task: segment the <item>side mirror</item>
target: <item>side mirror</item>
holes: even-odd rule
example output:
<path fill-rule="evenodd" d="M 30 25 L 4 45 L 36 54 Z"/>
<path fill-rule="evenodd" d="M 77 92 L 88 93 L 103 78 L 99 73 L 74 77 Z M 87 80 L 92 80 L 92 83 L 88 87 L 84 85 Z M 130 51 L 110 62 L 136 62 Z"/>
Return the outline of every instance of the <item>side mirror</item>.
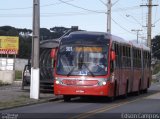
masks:
<path fill-rule="evenodd" d="M 57 49 L 52 49 L 51 52 L 50 56 L 52 56 L 50 57 L 54 59 L 55 58 L 56 50 Z"/>
<path fill-rule="evenodd" d="M 111 51 L 111 59 L 113 62 L 116 58 L 116 56 L 115 51 Z"/>

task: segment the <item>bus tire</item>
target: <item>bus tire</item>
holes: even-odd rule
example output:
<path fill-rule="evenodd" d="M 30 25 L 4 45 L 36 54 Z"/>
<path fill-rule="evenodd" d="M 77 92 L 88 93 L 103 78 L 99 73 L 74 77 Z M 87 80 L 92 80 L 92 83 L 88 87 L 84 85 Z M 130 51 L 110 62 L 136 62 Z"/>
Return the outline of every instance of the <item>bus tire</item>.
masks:
<path fill-rule="evenodd" d="M 147 93 L 148 92 L 149 84 L 149 80 L 148 78 L 147 86 L 143 91 L 143 93 Z"/>
<path fill-rule="evenodd" d="M 70 96 L 66 95 L 63 96 L 64 102 L 70 102 L 71 98 Z"/>
<path fill-rule="evenodd" d="M 115 100 L 117 87 L 117 82 L 115 80 L 114 91 L 114 92 L 113 96 L 109 97 L 108 96 L 109 102 L 113 102 Z"/>
<path fill-rule="evenodd" d="M 143 90 L 143 93 L 147 93 L 148 92 L 148 88 L 147 88 Z"/>
<path fill-rule="evenodd" d="M 140 80 L 138 88 L 138 91 L 136 92 L 136 96 L 140 95 L 141 88 L 140 90 L 141 84 L 141 80 Z"/>
<path fill-rule="evenodd" d="M 127 79 L 127 86 L 126 84 L 125 94 L 122 96 L 124 99 L 128 97 L 128 84 L 129 84 Z"/>
<path fill-rule="evenodd" d="M 114 96 L 110 96 L 112 97 L 108 97 L 109 102 L 113 102 L 115 98 Z"/>

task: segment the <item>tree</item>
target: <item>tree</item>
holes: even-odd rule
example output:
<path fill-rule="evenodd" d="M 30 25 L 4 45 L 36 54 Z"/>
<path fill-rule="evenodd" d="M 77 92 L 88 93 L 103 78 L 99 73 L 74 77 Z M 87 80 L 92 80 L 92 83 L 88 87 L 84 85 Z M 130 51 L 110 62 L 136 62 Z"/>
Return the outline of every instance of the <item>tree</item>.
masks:
<path fill-rule="evenodd" d="M 16 28 L 15 27 L 7 26 L 3 26 L 1 27 L 0 28 L 0 34 L 6 36 L 18 36 L 19 34 Z"/>
<path fill-rule="evenodd" d="M 19 38 L 19 54 L 16 56 L 19 58 L 30 58 L 31 54 L 32 42 L 32 37 L 31 35 L 32 31 L 31 29 L 21 28 L 17 28 L 10 26 L 1 26 L 0 29 L 0 35 L 3 36 L 18 36 Z M 53 27 L 49 29 L 45 28 L 40 28 L 40 39 L 42 40 L 46 40 L 59 38 L 69 30 L 71 28 L 59 27 Z"/>
<path fill-rule="evenodd" d="M 46 28 L 40 28 L 40 40 L 47 40 L 53 38 L 50 36 L 52 36 L 51 32 L 49 32 L 51 31 Z"/>
<path fill-rule="evenodd" d="M 155 57 L 159 59 L 160 59 L 160 35 L 155 36 L 152 40 L 152 49 L 153 57 Z"/>
<path fill-rule="evenodd" d="M 19 58 L 23 58 L 27 59 L 31 57 L 31 53 L 32 41 L 32 37 L 31 36 L 26 38 L 25 38 L 21 36 L 19 36 L 19 40 L 20 38 L 19 43 L 19 54 L 16 56 Z"/>
<path fill-rule="evenodd" d="M 69 30 L 71 28 L 59 27 L 54 27 L 49 29 L 52 31 L 52 38 L 55 39 L 55 38 L 59 38 Z"/>

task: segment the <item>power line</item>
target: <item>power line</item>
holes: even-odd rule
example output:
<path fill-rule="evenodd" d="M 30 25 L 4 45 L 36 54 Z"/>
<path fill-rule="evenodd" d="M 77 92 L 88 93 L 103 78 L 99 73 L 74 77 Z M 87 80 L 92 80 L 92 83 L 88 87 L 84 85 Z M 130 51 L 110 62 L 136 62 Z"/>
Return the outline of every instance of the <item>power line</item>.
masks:
<path fill-rule="evenodd" d="M 156 20 L 157 14 L 156 16 L 158 9 L 157 11 L 158 7 L 156 7 L 155 18 L 154 25 L 158 22 L 160 21 L 160 18 Z M 157 0 L 157 4 L 158 4 L 158 0 Z"/>
<path fill-rule="evenodd" d="M 129 20 L 125 18 L 127 17 L 130 17 L 136 22 L 133 23 L 136 23 L 140 25 L 142 28 L 142 24 L 132 15 L 127 15 L 129 14 L 125 11 L 122 10 L 126 9 L 127 8 L 117 8 L 124 12 L 126 15 L 125 14 L 126 17 L 122 16 L 124 15 L 119 14 L 120 16 L 124 18 L 124 19 L 128 21 Z M 141 8 L 138 6 L 134 6 L 132 7 L 127 7 L 129 8 L 133 8 L 131 9 L 136 8 Z M 124 27 L 123 28 L 124 30 Z M 126 32 L 126 29 L 125 30 Z M 127 31 L 128 33 L 128 30 Z M 129 32 L 130 32 L 130 31 L 129 30 Z M 132 33 L 133 33 L 133 32 L 132 31 Z M 144 33 L 143 32 L 143 34 L 144 34 Z"/>
<path fill-rule="evenodd" d="M 155 20 L 156 20 L 157 12 L 157 8 L 159 7 L 156 6 L 155 16 Z M 158 4 L 158 0 L 157 0 L 157 4 Z"/>
<path fill-rule="evenodd" d="M 19 10 L 32 9 L 33 7 L 31 5 L 30 7 L 26 7 L 20 8 L 22 7 L 18 8 L 12 8 L 4 9 L 0 9 L 0 10 L 4 11 L 11 10 Z M 62 4 L 62 2 L 55 2 L 57 3 L 48 4 L 40 6 L 41 7 L 45 7 L 57 5 Z M 75 0 L 68 0 L 64 2 L 70 2 Z"/>
<path fill-rule="evenodd" d="M 136 34 L 132 32 L 123 27 L 112 18 L 112 21 L 118 26 L 122 29 L 133 35 L 134 35 Z M 139 34 L 140 36 L 142 35 L 140 34 Z"/>
<path fill-rule="evenodd" d="M 131 15 L 127 14 L 126 13 L 126 17 L 130 17 L 134 20 L 141 26 L 143 26 L 136 18 Z"/>
<path fill-rule="evenodd" d="M 111 5 L 113 6 L 121 0 L 118 0 Z"/>
<path fill-rule="evenodd" d="M 106 6 L 106 3 L 104 1 L 100 0 L 99 0 L 102 4 Z"/>
<path fill-rule="evenodd" d="M 56 2 L 58 3 L 49 4 L 43 5 L 40 7 L 46 7 L 56 5 L 63 4 L 61 2 Z M 75 0 L 68 0 L 64 2 L 70 2 Z"/>
<path fill-rule="evenodd" d="M 158 19 L 153 23 L 155 24 L 160 21 L 160 17 L 159 19 Z"/>
<path fill-rule="evenodd" d="M 75 5 L 62 0 L 58 0 L 61 2 L 73 7 L 81 9 L 86 11 L 98 13 L 104 13 L 106 12 L 97 11 L 88 9 Z"/>
<path fill-rule="evenodd" d="M 25 7 L 23 8 L 12 8 L 4 9 L 0 9 L 1 10 L 5 11 L 6 10 L 19 10 L 28 9 L 32 9 L 34 7 Z"/>
<path fill-rule="evenodd" d="M 133 6 L 131 7 L 122 8 L 118 8 L 111 10 L 114 12 L 118 12 L 130 10 L 131 11 L 137 9 L 142 9 L 138 6 Z"/>
<path fill-rule="evenodd" d="M 134 34 L 135 36 L 135 34 L 123 27 L 112 18 L 111 18 L 113 22 L 117 25 L 122 29 L 126 31 L 131 34 Z"/>
<path fill-rule="evenodd" d="M 61 16 L 74 16 L 87 15 L 99 14 L 101 13 L 95 13 L 91 12 L 93 13 L 89 12 L 88 13 L 80 12 L 67 12 L 65 13 L 41 13 L 41 17 L 49 17 L 58 16 L 56 17 Z M 11 17 L 32 17 L 32 15 L 30 14 L 0 14 L 0 17 L 4 17 L 2 18 L 8 17 L 6 18 Z"/>

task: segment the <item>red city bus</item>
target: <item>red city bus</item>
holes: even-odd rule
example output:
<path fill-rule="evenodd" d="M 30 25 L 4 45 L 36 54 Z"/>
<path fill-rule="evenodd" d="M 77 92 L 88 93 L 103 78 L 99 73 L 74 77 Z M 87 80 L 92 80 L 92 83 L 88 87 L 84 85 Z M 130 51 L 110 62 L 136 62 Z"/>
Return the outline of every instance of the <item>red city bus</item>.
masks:
<path fill-rule="evenodd" d="M 98 32 L 77 31 L 71 33 L 60 41 L 60 44 L 56 51 L 54 48 L 51 53 L 51 57 L 55 59 L 54 68 L 54 78 L 55 76 L 54 85 L 54 95 L 64 95 L 64 101 L 70 101 L 71 98 L 77 96 L 104 96 L 108 97 L 113 100 L 117 96 L 122 95 L 126 98 L 128 93 L 135 92 L 138 94 L 143 91 L 143 92 L 147 92 L 147 90 L 150 85 L 151 76 L 150 63 L 150 51 L 148 47 L 143 46 L 131 43 L 131 42 L 123 40 L 124 39 L 106 33 Z"/>

